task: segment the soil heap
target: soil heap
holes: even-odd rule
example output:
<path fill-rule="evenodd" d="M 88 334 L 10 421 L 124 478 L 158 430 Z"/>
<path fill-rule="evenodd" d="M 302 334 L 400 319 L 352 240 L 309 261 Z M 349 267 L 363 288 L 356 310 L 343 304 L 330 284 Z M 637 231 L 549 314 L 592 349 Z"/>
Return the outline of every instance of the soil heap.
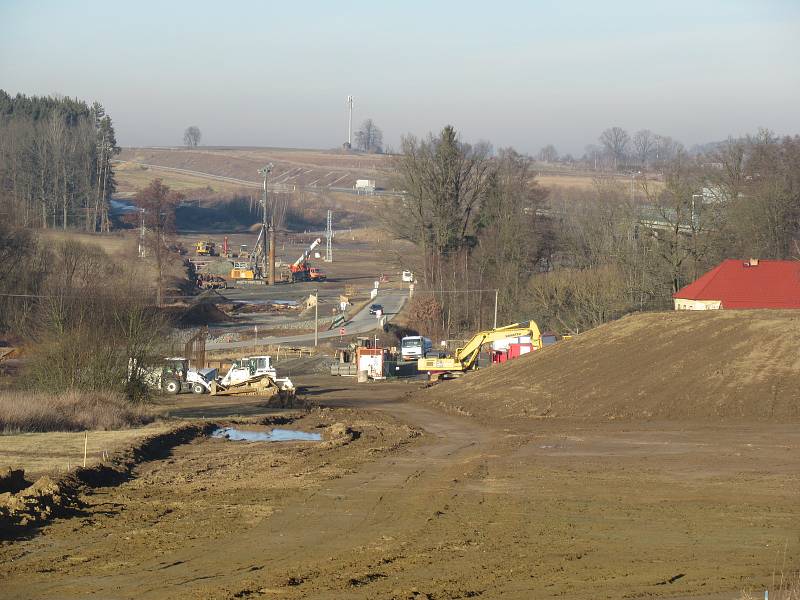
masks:
<path fill-rule="evenodd" d="M 800 311 L 693 311 L 634 314 L 529 355 L 467 375 L 459 380 L 441 383 L 422 393 L 422 399 L 487 420 L 551 417 L 617 419 L 683 419 L 706 418 L 747 419 L 779 421 L 800 419 L 800 352 L 796 341 L 800 338 Z"/>

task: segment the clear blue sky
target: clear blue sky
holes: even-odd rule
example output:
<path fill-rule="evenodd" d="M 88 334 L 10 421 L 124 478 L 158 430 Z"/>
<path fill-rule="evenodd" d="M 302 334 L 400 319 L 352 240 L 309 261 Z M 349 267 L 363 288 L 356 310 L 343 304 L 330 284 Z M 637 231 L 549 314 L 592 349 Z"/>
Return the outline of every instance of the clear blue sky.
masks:
<path fill-rule="evenodd" d="M 12 93 L 61 94 L 102 102 L 115 121 L 119 142 L 124 145 L 179 145 L 186 125 L 200 126 L 204 144 L 331 148 L 340 145 L 346 135 L 345 97 L 355 95 L 355 123 L 371 116 L 383 130 L 386 144 L 397 147 L 403 133 L 424 134 L 452 122 L 467 141 L 484 140 L 532 153 L 551 142 L 562 152 L 581 153 L 607 126 L 618 125 L 633 131 L 644 127 L 691 144 L 752 132 L 762 125 L 781 133 L 800 133 L 800 0 L 587 1 L 524 1 L 281 2 L 193 1 L 84 2 L 0 0 L 0 87 Z"/>

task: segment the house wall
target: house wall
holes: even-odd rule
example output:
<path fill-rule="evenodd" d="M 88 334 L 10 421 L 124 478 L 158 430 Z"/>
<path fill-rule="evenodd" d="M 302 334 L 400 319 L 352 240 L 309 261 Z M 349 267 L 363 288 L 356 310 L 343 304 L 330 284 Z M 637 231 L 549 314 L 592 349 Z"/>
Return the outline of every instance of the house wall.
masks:
<path fill-rule="evenodd" d="M 715 300 L 696 300 L 675 298 L 674 301 L 674 310 L 718 310 L 722 308 L 721 301 Z"/>

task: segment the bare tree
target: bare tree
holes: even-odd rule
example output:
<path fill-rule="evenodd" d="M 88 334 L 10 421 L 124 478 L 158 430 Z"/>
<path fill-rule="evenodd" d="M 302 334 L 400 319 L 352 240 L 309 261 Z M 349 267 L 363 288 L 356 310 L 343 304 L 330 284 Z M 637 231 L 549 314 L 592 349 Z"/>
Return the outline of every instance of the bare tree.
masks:
<path fill-rule="evenodd" d="M 658 163 L 665 163 L 674 160 L 683 149 L 682 144 L 668 136 L 656 135 L 655 138 L 655 145 L 654 149 L 655 155 L 655 161 Z"/>
<path fill-rule="evenodd" d="M 619 162 L 624 161 L 627 154 L 630 142 L 630 138 L 628 134 L 624 129 L 615 126 L 603 131 L 599 139 L 601 143 L 611 155 L 614 161 L 614 169 L 618 167 Z"/>
<path fill-rule="evenodd" d="M 381 153 L 383 149 L 382 131 L 374 122 L 370 117 L 362 123 L 361 127 L 355 134 L 357 148 L 364 152 L 371 153 Z"/>
<path fill-rule="evenodd" d="M 188 147 L 197 147 L 201 139 L 202 135 L 200 129 L 196 126 L 190 126 L 185 130 L 184 135 L 184 144 Z"/>
<path fill-rule="evenodd" d="M 163 298 L 164 274 L 164 263 L 166 258 L 168 237 L 174 230 L 175 216 L 175 209 L 183 196 L 162 183 L 162 179 L 155 179 L 145 188 L 138 192 L 134 198 L 135 203 L 144 210 L 145 225 L 152 234 L 150 242 L 156 262 L 158 275 L 157 274 L 156 305 L 161 306 Z"/>
<path fill-rule="evenodd" d="M 635 153 L 637 158 L 642 166 L 646 166 L 652 156 L 656 146 L 656 137 L 650 130 L 644 129 L 635 133 L 632 140 Z"/>
<path fill-rule="evenodd" d="M 555 162 L 559 159 L 559 155 L 556 149 L 552 144 L 548 144 L 541 149 L 538 156 L 539 160 L 545 162 Z"/>
<path fill-rule="evenodd" d="M 660 271 L 668 279 L 669 293 L 674 293 L 684 285 L 701 274 L 710 250 L 710 231 L 717 228 L 717 212 L 713 206 L 706 206 L 702 193 L 702 174 L 682 151 L 669 165 L 662 190 L 657 189 L 645 179 L 640 184 L 648 200 L 648 204 L 640 209 L 643 213 L 640 222 L 641 228 L 651 241 L 656 257 L 661 263 Z"/>

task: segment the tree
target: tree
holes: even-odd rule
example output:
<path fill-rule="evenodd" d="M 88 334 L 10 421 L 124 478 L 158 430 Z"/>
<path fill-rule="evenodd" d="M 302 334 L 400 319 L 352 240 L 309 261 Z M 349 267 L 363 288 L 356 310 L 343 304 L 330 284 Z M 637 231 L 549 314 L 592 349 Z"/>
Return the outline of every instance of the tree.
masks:
<path fill-rule="evenodd" d="M 84 102 L 67 98 L 17 96 L 13 98 L 0 89 L 0 213 L 6 221 L 18 226 L 61 227 L 77 226 L 92 231 L 109 229 L 108 204 L 115 188 L 111 160 L 118 152 L 111 119 L 97 102 L 91 108 Z"/>
<path fill-rule="evenodd" d="M 635 133 L 632 141 L 636 156 L 642 166 L 646 166 L 652 156 L 656 146 L 656 137 L 650 130 L 644 129 Z"/>
<path fill-rule="evenodd" d="M 624 129 L 615 126 L 602 132 L 599 140 L 613 158 L 615 171 L 620 161 L 623 162 L 627 154 L 630 138 L 628 134 Z"/>
<path fill-rule="evenodd" d="M 164 274 L 164 264 L 167 248 L 168 236 L 174 232 L 175 212 L 177 205 L 183 197 L 180 193 L 174 192 L 159 179 L 155 179 L 145 188 L 138 192 L 134 198 L 136 205 L 143 210 L 145 226 L 151 233 L 149 241 L 152 249 L 152 253 L 156 260 L 158 276 L 157 277 L 156 302 L 158 306 L 162 306 L 163 296 Z"/>
<path fill-rule="evenodd" d="M 434 291 L 434 298 L 443 307 L 441 329 L 446 333 L 456 326 L 460 333 L 473 327 L 470 321 L 479 311 L 466 312 L 461 310 L 479 298 L 456 297 L 455 290 L 470 289 L 473 270 L 470 259 L 480 229 L 477 216 L 486 197 L 493 167 L 488 144 L 471 145 L 460 142 L 453 126 L 446 126 L 438 136 L 429 135 L 426 140 L 421 141 L 411 136 L 402 139 L 403 154 L 395 161 L 400 188 L 408 191 L 395 210 L 385 212 L 386 226 L 399 238 L 409 240 L 417 246 L 420 261 L 419 276 L 423 288 Z"/>
<path fill-rule="evenodd" d="M 200 129 L 196 126 L 190 126 L 185 130 L 184 135 L 184 144 L 188 147 L 197 147 L 201 139 L 202 135 Z"/>
<path fill-rule="evenodd" d="M 656 135 L 655 138 L 655 145 L 654 149 L 655 155 L 655 162 L 663 164 L 675 160 L 683 149 L 682 144 L 668 136 Z"/>
<path fill-rule="evenodd" d="M 360 129 L 355 133 L 356 143 L 356 147 L 363 152 L 372 153 L 382 153 L 383 149 L 382 131 L 377 126 L 371 118 L 367 118 L 362 124 Z"/>
<path fill-rule="evenodd" d="M 556 149 L 552 144 L 548 144 L 540 150 L 538 157 L 540 161 L 547 162 L 555 162 L 559 159 L 559 155 Z"/>
<path fill-rule="evenodd" d="M 478 289 L 499 289 L 499 313 L 502 320 L 515 320 L 524 318 L 525 293 L 526 283 L 531 274 L 540 270 L 552 251 L 549 220 L 542 214 L 548 192 L 535 183 L 531 158 L 520 154 L 511 148 L 499 150 L 489 181 L 484 200 L 481 204 L 477 220 L 477 243 L 472 261 L 480 278 L 476 283 Z"/>
<path fill-rule="evenodd" d="M 429 285 L 440 279 L 442 259 L 460 250 L 474 238 L 475 215 L 488 184 L 488 178 L 491 168 L 488 146 L 480 144 L 474 147 L 459 141 L 455 129 L 448 124 L 436 138 L 431 134 L 425 142 L 410 136 L 402 139 L 403 152 L 397 164 L 402 189 L 408 190 L 404 208 L 390 224 L 398 236 L 416 243 L 421 247 L 426 264 L 422 279 Z"/>
<path fill-rule="evenodd" d="M 669 287 L 669 293 L 677 292 L 682 286 L 699 276 L 706 264 L 706 257 L 710 250 L 709 232 L 717 228 L 717 213 L 712 206 L 706 206 L 702 193 L 702 174 L 682 151 L 670 165 L 665 175 L 664 190 L 654 189 L 646 179 L 641 182 L 641 186 L 648 200 L 648 205 L 642 208 L 643 213 L 641 221 L 642 228 L 652 242 L 656 258 L 661 261 L 661 270 Z"/>

